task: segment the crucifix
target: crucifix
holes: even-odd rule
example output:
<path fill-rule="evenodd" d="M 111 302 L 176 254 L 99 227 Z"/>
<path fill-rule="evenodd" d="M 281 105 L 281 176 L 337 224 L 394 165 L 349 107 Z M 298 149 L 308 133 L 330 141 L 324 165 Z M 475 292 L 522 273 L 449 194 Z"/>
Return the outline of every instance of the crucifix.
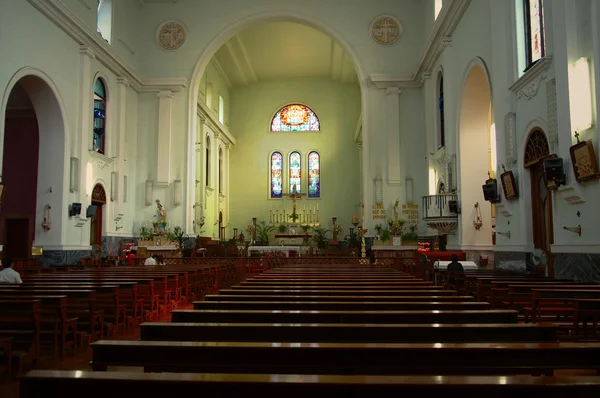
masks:
<path fill-rule="evenodd" d="M 291 215 L 290 213 L 289 219 L 290 217 L 295 224 L 296 220 L 300 218 L 297 212 L 296 211 L 296 202 L 297 198 L 301 198 L 305 194 L 298 193 L 296 184 L 294 184 L 291 193 L 287 195 L 287 196 L 293 200 L 293 210 Z"/>

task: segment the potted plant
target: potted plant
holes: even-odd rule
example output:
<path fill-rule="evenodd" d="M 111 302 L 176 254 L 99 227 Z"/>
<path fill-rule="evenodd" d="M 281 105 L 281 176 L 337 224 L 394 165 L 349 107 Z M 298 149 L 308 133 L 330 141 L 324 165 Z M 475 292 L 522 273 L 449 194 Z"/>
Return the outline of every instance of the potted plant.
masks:
<path fill-rule="evenodd" d="M 177 226 L 171 231 L 166 232 L 165 237 L 170 241 L 176 243 L 177 248 L 180 250 L 183 256 L 188 257 L 192 255 L 186 250 L 186 242 L 188 238 L 184 231 L 183 231 L 181 227 Z"/>
<path fill-rule="evenodd" d="M 413 246 L 417 246 L 418 242 L 418 235 L 416 232 L 417 226 L 415 225 L 410 225 L 409 228 L 409 232 L 403 234 L 402 239 L 402 244 L 405 245 Z"/>
<path fill-rule="evenodd" d="M 153 230 L 144 225 L 141 225 L 139 231 L 139 236 L 141 241 L 152 241 L 153 237 Z"/>
<path fill-rule="evenodd" d="M 392 238 L 392 244 L 395 246 L 402 245 L 402 236 L 403 228 L 405 220 L 401 218 L 395 218 L 397 219 L 389 218 L 388 222 L 390 234 Z"/>
<path fill-rule="evenodd" d="M 327 236 L 327 235 L 330 231 L 322 227 L 312 227 L 313 233 L 312 239 L 315 244 L 319 250 L 324 250 L 328 248 L 329 240 Z"/>
<path fill-rule="evenodd" d="M 274 230 L 274 226 L 270 225 L 266 225 L 265 221 L 261 221 L 260 223 L 256 225 L 257 244 L 264 246 L 268 246 L 269 245 L 270 235 Z"/>
<path fill-rule="evenodd" d="M 345 236 L 345 240 L 348 246 L 349 247 L 358 250 L 360 250 L 361 244 L 361 238 L 358 232 L 351 228 L 349 234 Z"/>
<path fill-rule="evenodd" d="M 383 229 L 381 232 L 381 241 L 385 244 L 387 244 L 391 242 L 390 239 L 390 233 L 389 229 Z"/>
<path fill-rule="evenodd" d="M 278 227 L 278 229 L 279 233 L 283 234 L 286 230 L 286 225 L 284 224 L 280 224 Z"/>

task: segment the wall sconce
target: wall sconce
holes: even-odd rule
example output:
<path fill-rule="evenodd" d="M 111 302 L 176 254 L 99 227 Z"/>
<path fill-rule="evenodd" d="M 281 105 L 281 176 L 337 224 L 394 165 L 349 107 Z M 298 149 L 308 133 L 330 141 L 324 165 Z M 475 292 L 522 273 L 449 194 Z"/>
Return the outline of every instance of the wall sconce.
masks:
<path fill-rule="evenodd" d="M 413 204 L 414 200 L 414 181 L 412 177 L 408 177 L 405 181 L 406 185 L 406 203 L 409 204 Z"/>
<path fill-rule="evenodd" d="M 383 204 L 383 193 L 382 178 L 380 177 L 376 177 L 375 180 L 375 196 L 376 204 L 381 205 L 379 204 Z"/>
<path fill-rule="evenodd" d="M 509 240 L 511 236 L 510 231 L 506 231 L 508 232 L 497 232 L 497 234 L 508 238 Z"/>
<path fill-rule="evenodd" d="M 80 163 L 78 158 L 76 157 L 71 157 L 70 160 L 70 192 L 73 193 L 79 191 L 79 181 Z"/>
<path fill-rule="evenodd" d="M 182 185 L 181 180 L 177 179 L 179 180 L 174 180 L 174 185 L 173 183 L 174 191 L 174 204 L 175 206 L 179 206 L 181 205 L 182 197 Z"/>
<path fill-rule="evenodd" d="M 153 180 L 146 180 L 145 189 L 145 205 L 150 207 L 153 203 L 153 198 L 152 200 L 153 194 Z"/>
<path fill-rule="evenodd" d="M 118 172 L 111 172 L 111 194 L 110 192 L 111 197 L 111 201 L 117 201 L 118 197 Z"/>
<path fill-rule="evenodd" d="M 591 128 L 592 124 L 592 107 L 591 84 L 589 62 L 587 58 L 583 57 L 577 60 L 572 66 L 570 78 L 570 91 L 574 94 L 570 96 L 572 127 L 573 131 L 582 131 Z"/>
<path fill-rule="evenodd" d="M 570 227 L 564 226 L 563 229 L 564 229 L 571 232 L 578 234 L 578 236 L 581 236 L 581 232 L 582 230 L 580 225 L 576 226 L 578 227 Z"/>
<path fill-rule="evenodd" d="M 42 222 L 41 225 L 44 231 L 48 232 L 51 228 L 51 221 L 50 212 L 51 206 L 50 204 L 46 204 L 44 208 L 44 217 Z"/>
<path fill-rule="evenodd" d="M 493 178 L 489 178 L 486 182 L 482 187 L 484 198 L 484 200 L 488 201 L 491 203 L 500 203 L 500 196 L 498 193 L 497 184 L 497 180 Z M 488 177 L 490 174 L 488 171 Z"/>

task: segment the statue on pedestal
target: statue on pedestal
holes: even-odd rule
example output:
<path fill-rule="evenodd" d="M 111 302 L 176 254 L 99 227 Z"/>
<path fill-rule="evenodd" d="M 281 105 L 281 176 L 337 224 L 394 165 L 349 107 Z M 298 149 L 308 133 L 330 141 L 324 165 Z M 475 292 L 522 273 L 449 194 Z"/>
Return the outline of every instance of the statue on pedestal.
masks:
<path fill-rule="evenodd" d="M 156 221 L 154 224 L 156 234 L 162 235 L 166 232 L 167 218 L 166 220 L 167 214 L 166 209 L 162 205 L 158 199 L 156 200 L 157 208 L 154 217 L 156 217 Z"/>

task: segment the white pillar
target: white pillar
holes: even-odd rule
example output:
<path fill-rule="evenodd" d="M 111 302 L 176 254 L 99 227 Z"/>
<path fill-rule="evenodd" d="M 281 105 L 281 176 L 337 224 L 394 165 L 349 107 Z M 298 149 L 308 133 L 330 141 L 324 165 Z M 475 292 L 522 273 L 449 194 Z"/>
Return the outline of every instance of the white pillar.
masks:
<path fill-rule="evenodd" d="M 224 170 L 224 188 L 223 193 L 226 195 L 225 200 L 225 225 L 230 224 L 230 184 L 229 186 L 230 178 L 230 169 L 229 165 L 231 144 L 226 144 L 225 147 L 223 164 Z M 231 233 L 227 232 L 227 236 L 233 236 L 232 225 L 226 229 L 231 230 Z"/>
<path fill-rule="evenodd" d="M 120 217 L 124 212 L 123 200 L 126 194 L 124 191 L 126 188 L 124 184 L 124 176 L 127 175 L 126 161 L 126 152 L 125 139 L 127 128 L 126 124 L 127 116 L 127 89 L 129 86 L 129 82 L 127 78 L 123 77 L 117 77 L 117 115 L 118 119 L 117 124 L 117 138 L 118 136 L 116 152 L 117 158 L 115 171 L 121 171 L 118 175 L 119 179 L 118 184 L 123 183 L 122 190 L 120 185 L 118 191 L 122 191 L 120 195 L 121 200 L 117 201 L 115 204 L 115 216 Z"/>
<path fill-rule="evenodd" d="M 91 48 L 82 46 L 80 49 L 81 67 L 80 72 L 80 92 L 78 126 L 77 130 L 79 133 L 73 135 L 74 143 L 72 147 L 73 156 L 80 158 L 79 186 L 78 199 L 82 206 L 87 207 L 88 202 L 85 197 L 88 195 L 87 188 L 87 165 L 89 156 L 90 144 L 90 138 L 93 132 L 93 87 L 92 60 L 95 59 L 95 53 Z"/>
<path fill-rule="evenodd" d="M 592 41 L 593 49 L 593 73 L 595 84 L 594 90 L 595 100 L 595 116 L 592 120 L 596 120 L 596 148 L 600 142 L 600 130 L 598 127 L 598 120 L 600 113 L 600 18 L 600 3 L 597 1 L 592 1 L 591 8 Z"/>
<path fill-rule="evenodd" d="M 159 99 L 158 120 L 158 137 L 157 160 L 157 170 L 156 185 L 159 187 L 168 187 L 170 178 L 171 139 L 172 125 L 171 121 L 172 115 L 172 103 L 173 93 L 169 90 L 160 91 L 157 95 Z"/>
<path fill-rule="evenodd" d="M 386 100 L 386 132 L 388 145 L 387 180 L 388 184 L 402 184 L 402 171 L 400 167 L 400 131 L 399 108 L 399 97 L 402 91 L 397 87 L 387 87 L 385 90 Z"/>

